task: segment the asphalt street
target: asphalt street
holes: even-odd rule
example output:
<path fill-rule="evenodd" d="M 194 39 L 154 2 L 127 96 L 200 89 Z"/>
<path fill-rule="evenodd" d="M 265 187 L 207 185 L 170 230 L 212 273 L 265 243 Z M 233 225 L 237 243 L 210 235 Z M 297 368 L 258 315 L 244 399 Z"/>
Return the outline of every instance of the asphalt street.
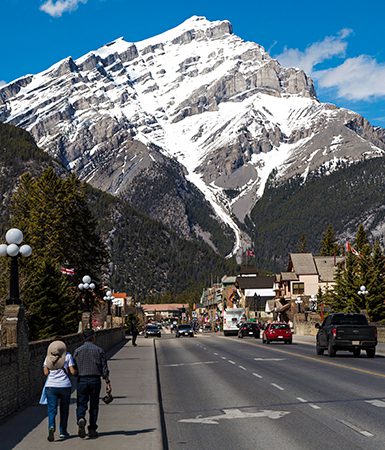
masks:
<path fill-rule="evenodd" d="M 212 334 L 191 338 L 176 339 L 173 335 L 164 335 L 156 344 L 160 378 L 162 405 L 169 450 L 192 449 L 319 449 L 332 448 L 347 449 L 385 449 L 385 358 L 381 356 L 369 360 L 364 353 L 357 359 L 349 353 L 341 352 L 334 358 L 315 355 L 315 347 L 303 343 L 262 345 L 261 340 L 231 337 Z"/>

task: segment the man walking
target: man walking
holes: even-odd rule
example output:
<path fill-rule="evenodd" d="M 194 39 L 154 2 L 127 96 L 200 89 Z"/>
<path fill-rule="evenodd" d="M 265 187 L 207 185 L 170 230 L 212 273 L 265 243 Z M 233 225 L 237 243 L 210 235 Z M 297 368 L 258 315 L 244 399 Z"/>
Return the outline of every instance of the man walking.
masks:
<path fill-rule="evenodd" d="M 97 428 L 97 422 L 99 406 L 99 398 L 101 387 L 101 377 L 105 380 L 107 393 L 111 393 L 111 386 L 109 378 L 109 371 L 105 354 L 103 350 L 95 344 L 95 334 L 93 330 L 88 329 L 83 332 L 84 344 L 75 350 L 74 357 L 78 372 L 77 395 L 77 407 L 76 412 L 79 437 L 84 438 L 86 435 L 85 426 L 86 428 L 86 414 L 89 402 L 89 416 L 88 437 L 93 439 L 98 437 Z"/>
<path fill-rule="evenodd" d="M 137 326 L 137 322 L 135 317 L 131 317 L 130 320 L 130 329 L 132 337 L 132 344 L 133 346 L 137 346 L 136 341 L 139 331 Z"/>

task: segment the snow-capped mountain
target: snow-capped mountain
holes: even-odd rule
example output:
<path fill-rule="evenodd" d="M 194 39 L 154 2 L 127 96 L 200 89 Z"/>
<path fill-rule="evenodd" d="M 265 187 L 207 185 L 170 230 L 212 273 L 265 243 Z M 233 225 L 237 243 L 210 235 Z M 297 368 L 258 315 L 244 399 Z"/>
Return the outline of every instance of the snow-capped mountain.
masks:
<path fill-rule="evenodd" d="M 170 164 L 170 159 L 182 166 L 179 175 L 194 184 L 211 204 L 217 215 L 234 230 L 238 248 L 243 238 L 235 219 L 242 222 L 263 194 L 266 180 L 274 168 L 282 181 L 297 175 L 306 176 L 322 167 L 333 170 L 340 161 L 348 162 L 383 155 L 385 151 L 384 134 L 354 112 L 321 102 L 317 99 L 312 80 L 301 70 L 283 67 L 258 44 L 245 41 L 233 34 L 229 21 L 209 21 L 202 17 L 194 16 L 175 28 L 152 38 L 132 44 L 120 38 L 75 60 L 69 57 L 37 75 L 28 75 L 0 88 L 0 121 L 13 123 L 30 131 L 41 148 L 58 157 L 83 179 L 106 191 L 132 199 L 135 191 L 136 203 L 140 204 L 134 181 L 143 176 L 149 177 L 149 184 L 157 182 L 156 172 Z M 164 219 L 162 213 L 172 199 L 168 198 L 158 204 L 154 215 L 171 225 L 175 218 Z"/>

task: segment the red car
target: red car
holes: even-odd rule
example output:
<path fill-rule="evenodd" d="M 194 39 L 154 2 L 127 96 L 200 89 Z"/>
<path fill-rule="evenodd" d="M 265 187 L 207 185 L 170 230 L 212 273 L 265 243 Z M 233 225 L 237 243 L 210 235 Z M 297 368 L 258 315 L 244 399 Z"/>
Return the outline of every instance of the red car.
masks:
<path fill-rule="evenodd" d="M 284 322 L 273 322 L 275 323 L 270 323 L 264 331 L 262 337 L 262 343 L 267 344 L 273 341 L 281 341 L 287 344 L 292 344 L 292 332 L 289 325 Z"/>

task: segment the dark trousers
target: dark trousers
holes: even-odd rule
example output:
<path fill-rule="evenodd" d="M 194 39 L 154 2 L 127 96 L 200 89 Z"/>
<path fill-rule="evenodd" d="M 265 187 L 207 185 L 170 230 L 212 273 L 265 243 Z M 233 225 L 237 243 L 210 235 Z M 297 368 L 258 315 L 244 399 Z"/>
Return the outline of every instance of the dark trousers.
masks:
<path fill-rule="evenodd" d="M 100 377 L 96 376 L 85 376 L 78 378 L 77 389 L 77 408 L 76 412 L 77 420 L 78 422 L 80 418 L 85 418 L 89 401 L 89 429 L 96 430 L 97 428 L 97 422 L 99 406 L 99 398 L 101 387 L 101 381 Z"/>
<path fill-rule="evenodd" d="M 132 343 L 135 347 L 136 344 L 136 341 L 138 334 L 136 331 L 134 332 L 132 332 Z"/>

